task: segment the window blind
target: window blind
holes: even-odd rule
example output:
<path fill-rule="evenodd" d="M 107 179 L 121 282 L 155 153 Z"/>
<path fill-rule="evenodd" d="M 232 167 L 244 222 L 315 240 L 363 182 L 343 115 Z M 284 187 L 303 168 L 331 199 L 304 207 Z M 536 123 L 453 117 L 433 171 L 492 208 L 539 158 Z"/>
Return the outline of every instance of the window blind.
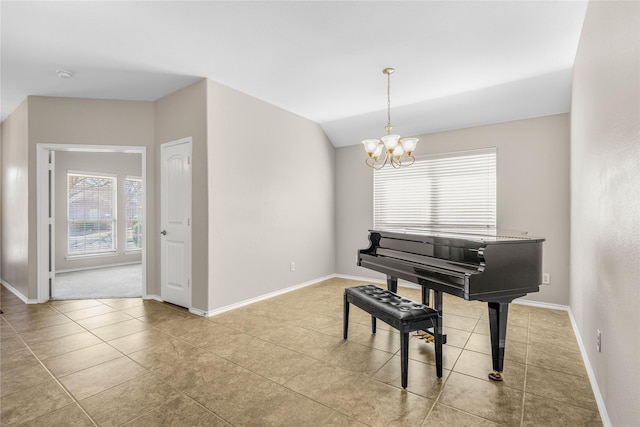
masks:
<path fill-rule="evenodd" d="M 140 178 L 126 177 L 125 182 L 126 214 L 127 228 L 127 237 L 126 250 L 137 250 L 142 249 L 142 211 L 143 205 L 142 194 L 142 181 Z"/>
<path fill-rule="evenodd" d="M 68 255 L 96 254 L 115 251 L 115 200 L 116 178 L 111 176 L 105 176 L 90 174 L 69 172 L 67 176 L 68 224 Z"/>
<path fill-rule="evenodd" d="M 374 229 L 402 228 L 426 228 L 443 231 L 476 232 L 484 232 L 496 229 L 496 148 L 478 150 L 417 158 L 412 166 L 400 169 L 386 168 L 374 171 Z"/>

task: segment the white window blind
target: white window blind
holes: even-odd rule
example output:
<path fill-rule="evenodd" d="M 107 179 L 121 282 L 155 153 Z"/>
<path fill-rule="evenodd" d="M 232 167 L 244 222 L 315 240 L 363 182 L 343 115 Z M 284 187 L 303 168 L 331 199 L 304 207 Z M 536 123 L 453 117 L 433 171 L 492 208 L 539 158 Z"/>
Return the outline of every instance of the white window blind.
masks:
<path fill-rule="evenodd" d="M 402 228 L 426 228 L 445 231 L 474 232 L 484 232 L 496 229 L 496 148 L 421 157 L 410 167 L 395 169 L 389 167 L 374 171 L 374 229 Z"/>
<path fill-rule="evenodd" d="M 76 255 L 97 254 L 115 252 L 115 246 L 116 196 L 115 198 L 116 182 L 116 177 L 84 173 L 68 172 L 67 176 L 68 224 L 68 255 Z"/>
<path fill-rule="evenodd" d="M 142 182 L 141 178 L 127 177 L 125 181 L 126 215 L 126 229 L 127 236 L 126 249 L 130 251 L 142 249 L 142 211 L 143 205 L 142 194 Z"/>

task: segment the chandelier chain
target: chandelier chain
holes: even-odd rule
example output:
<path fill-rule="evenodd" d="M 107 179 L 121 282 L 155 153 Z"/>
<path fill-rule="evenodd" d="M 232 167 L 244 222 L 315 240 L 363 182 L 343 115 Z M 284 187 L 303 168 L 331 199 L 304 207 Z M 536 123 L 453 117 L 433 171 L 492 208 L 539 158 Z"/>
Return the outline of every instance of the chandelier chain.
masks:
<path fill-rule="evenodd" d="M 387 96 L 388 100 L 387 105 L 388 114 L 387 133 L 390 134 L 391 127 L 390 114 L 390 78 L 391 72 L 387 73 L 388 82 L 387 89 Z"/>

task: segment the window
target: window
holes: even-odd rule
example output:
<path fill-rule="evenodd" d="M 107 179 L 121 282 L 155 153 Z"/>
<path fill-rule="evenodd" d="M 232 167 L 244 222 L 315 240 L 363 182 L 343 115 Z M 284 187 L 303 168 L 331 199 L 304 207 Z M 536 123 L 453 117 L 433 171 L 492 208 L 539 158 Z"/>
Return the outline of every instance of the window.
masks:
<path fill-rule="evenodd" d="M 143 201 L 142 182 L 141 178 L 127 177 L 125 180 L 126 217 L 126 251 L 142 250 L 142 215 Z"/>
<path fill-rule="evenodd" d="M 374 171 L 374 229 L 400 228 L 426 228 L 443 231 L 455 231 L 468 233 L 494 231 L 496 227 L 496 148 L 464 152 L 418 158 L 412 166 L 400 169 L 386 168 Z"/>
<path fill-rule="evenodd" d="M 116 178 L 112 176 L 78 172 L 68 172 L 67 177 L 68 199 L 68 255 L 80 255 L 113 253 L 115 249 L 116 200 L 115 196 Z"/>

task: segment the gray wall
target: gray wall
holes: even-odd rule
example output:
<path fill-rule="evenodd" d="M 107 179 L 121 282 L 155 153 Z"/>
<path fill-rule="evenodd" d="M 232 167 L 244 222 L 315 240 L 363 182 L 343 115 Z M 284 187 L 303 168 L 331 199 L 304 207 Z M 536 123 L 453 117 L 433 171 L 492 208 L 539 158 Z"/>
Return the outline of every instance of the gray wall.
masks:
<path fill-rule="evenodd" d="M 142 177 L 142 155 L 135 153 L 99 153 L 56 151 L 55 157 L 55 270 L 60 271 L 99 267 L 109 265 L 137 262 L 141 261 L 141 251 L 126 253 L 126 200 L 124 192 L 124 182 L 127 177 Z M 67 193 L 67 171 L 79 171 L 111 174 L 117 176 L 117 197 L 116 204 L 117 210 L 116 253 L 112 255 L 83 258 L 75 258 L 67 259 L 68 252 Z"/>
<path fill-rule="evenodd" d="M 192 285 L 192 306 L 200 310 L 207 311 L 209 297 L 208 266 L 208 241 L 209 217 L 207 200 L 208 194 L 207 133 L 207 81 L 204 79 L 155 102 L 155 139 L 158 148 L 154 160 L 155 164 L 160 165 L 160 144 L 192 136 Z M 154 194 L 153 213 L 157 224 L 160 224 L 160 185 L 158 185 Z M 160 281 L 160 268 L 157 270 L 157 282 L 148 284 L 148 293 L 161 296 Z M 154 258 L 157 266 L 161 265 L 160 241 L 149 256 Z M 150 235 L 159 236 L 160 228 L 150 229 Z M 160 183 L 160 168 L 158 167 L 155 176 L 156 182 Z"/>
<path fill-rule="evenodd" d="M 335 180 L 334 149 L 318 124 L 220 84 L 209 81 L 208 99 L 209 213 L 209 257 L 210 309 L 218 308 L 327 276 L 335 273 L 334 252 L 335 207 L 334 190 Z M 290 271 L 290 262 L 295 262 L 295 271 Z"/>
<path fill-rule="evenodd" d="M 29 153 L 28 130 L 28 100 L 25 100 L 2 124 L 2 175 L 1 179 L 2 191 L 2 209 L 1 213 L 2 243 L 2 258 L 0 259 L 3 282 L 12 287 L 25 297 L 31 299 L 36 299 L 34 283 L 33 294 L 29 295 L 30 283 L 35 281 L 35 269 L 30 269 L 30 256 L 35 256 L 35 247 L 30 247 L 30 225 L 32 220 L 35 231 L 35 197 L 29 197 Z M 34 230 L 31 235 L 36 235 Z"/>
<path fill-rule="evenodd" d="M 28 291 L 23 294 L 30 299 L 35 299 L 37 294 L 36 269 L 36 143 L 55 144 L 102 145 L 129 146 L 146 146 L 147 164 L 147 207 L 150 202 L 150 196 L 154 190 L 154 123 L 154 102 L 45 97 L 28 97 L 28 141 L 29 158 L 28 163 L 28 174 L 29 190 L 28 194 L 29 212 L 28 232 L 29 238 L 29 253 L 28 272 L 29 276 Z M 148 283 L 154 283 L 156 279 L 154 261 L 148 257 L 146 275 Z M 155 243 L 155 235 L 147 232 L 146 243 L 151 248 Z M 152 230 L 155 226 L 153 216 L 147 215 L 147 227 Z M 3 244 L 12 244 L 3 236 Z M 6 211 L 14 211 L 13 207 Z"/>
<path fill-rule="evenodd" d="M 497 223 L 499 229 L 528 231 L 530 235 L 545 237 L 543 263 L 543 270 L 550 274 L 550 285 L 541 286 L 540 292 L 529 294 L 525 299 L 564 305 L 569 303 L 569 114 L 560 114 L 543 117 L 432 134 L 421 135 L 416 154 L 421 155 L 461 151 L 489 147 L 497 147 Z M 362 145 L 336 149 L 336 205 L 336 269 L 338 274 L 383 279 L 382 275 L 356 266 L 356 251 L 368 246 L 367 234 L 373 223 L 372 170 L 364 164 L 366 155 Z"/>
<path fill-rule="evenodd" d="M 638 362 L 640 349 L 640 187 L 640 2 L 605 2 L 591 1 L 588 7 L 574 67 L 571 130 L 571 176 L 572 186 L 571 209 L 571 307 L 610 419 L 613 426 L 637 426 L 640 419 L 640 368 Z M 595 341 L 597 328 L 602 331 L 602 352 L 597 352 Z"/>

